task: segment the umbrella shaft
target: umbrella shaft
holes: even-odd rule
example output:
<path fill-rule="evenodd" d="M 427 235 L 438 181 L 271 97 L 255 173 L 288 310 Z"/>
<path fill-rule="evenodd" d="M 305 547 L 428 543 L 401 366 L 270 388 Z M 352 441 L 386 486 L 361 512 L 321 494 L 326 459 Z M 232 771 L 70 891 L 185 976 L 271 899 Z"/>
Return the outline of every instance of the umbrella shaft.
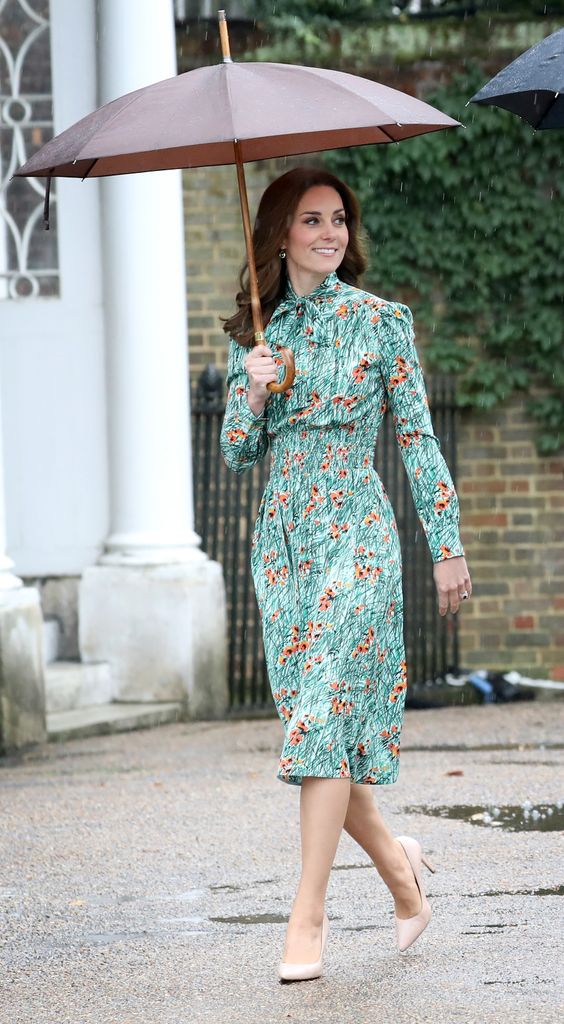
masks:
<path fill-rule="evenodd" d="M 234 147 L 239 191 L 249 274 L 249 281 L 251 300 L 251 307 L 256 345 L 264 340 L 263 323 L 255 261 L 245 176 L 239 140 L 234 140 Z"/>
<path fill-rule="evenodd" d="M 223 62 L 232 62 L 232 59 L 230 55 L 230 46 L 227 25 L 226 15 L 224 10 L 218 11 L 218 16 L 220 39 L 222 51 Z"/>

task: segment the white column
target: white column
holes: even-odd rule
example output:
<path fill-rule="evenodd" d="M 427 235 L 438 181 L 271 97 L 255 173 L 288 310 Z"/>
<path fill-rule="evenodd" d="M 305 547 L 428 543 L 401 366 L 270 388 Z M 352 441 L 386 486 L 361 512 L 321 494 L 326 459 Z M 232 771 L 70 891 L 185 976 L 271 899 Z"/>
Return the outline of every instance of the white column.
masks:
<path fill-rule="evenodd" d="M 101 181 L 105 296 L 111 507 L 110 534 L 100 561 L 105 564 L 149 565 L 184 562 L 205 557 L 198 547 L 200 539 L 193 530 L 183 214 L 180 170 L 106 178 Z M 173 5 L 159 0 L 136 0 L 134 14 L 130 0 L 100 0 L 98 26 L 100 103 L 176 74 L 176 62 Z"/>
<path fill-rule="evenodd" d="M 183 219 L 180 170 L 103 179 L 101 185 L 109 424 L 111 532 L 99 563 L 86 569 L 81 580 L 79 618 L 81 656 L 84 662 L 106 661 L 110 665 L 114 697 L 126 701 L 182 700 L 190 717 L 217 717 L 227 708 L 225 592 L 221 566 L 198 549 L 200 538 L 194 533 L 190 465 L 190 432 L 185 304 L 186 300 Z M 173 4 L 167 0 L 99 0 L 99 75 L 103 102 L 176 73 Z"/>

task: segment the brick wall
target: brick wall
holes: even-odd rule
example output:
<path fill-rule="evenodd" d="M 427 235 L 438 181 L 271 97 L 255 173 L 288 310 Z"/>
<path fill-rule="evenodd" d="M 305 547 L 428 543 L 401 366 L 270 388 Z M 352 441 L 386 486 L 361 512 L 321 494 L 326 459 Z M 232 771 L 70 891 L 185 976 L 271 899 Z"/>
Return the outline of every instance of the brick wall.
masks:
<path fill-rule="evenodd" d="M 515 397 L 499 409 L 484 413 L 463 412 L 459 429 L 457 483 L 461 504 L 462 537 L 473 584 L 473 599 L 462 607 L 461 663 L 468 667 L 513 668 L 533 676 L 564 680 L 564 458 L 538 456 L 533 443 L 533 426 L 524 413 L 524 400 Z"/>

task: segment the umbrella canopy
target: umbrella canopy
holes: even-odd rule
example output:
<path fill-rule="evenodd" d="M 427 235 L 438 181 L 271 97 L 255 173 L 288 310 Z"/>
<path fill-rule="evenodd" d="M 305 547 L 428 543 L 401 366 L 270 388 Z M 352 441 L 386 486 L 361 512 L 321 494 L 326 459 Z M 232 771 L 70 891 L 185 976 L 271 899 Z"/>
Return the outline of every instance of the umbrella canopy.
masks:
<path fill-rule="evenodd" d="M 249 272 L 249 282 L 255 343 L 265 341 L 244 172 L 244 162 L 366 144 L 397 142 L 415 135 L 460 125 L 457 121 L 416 98 L 369 80 L 337 71 L 273 63 L 233 63 L 230 53 L 225 11 L 218 12 L 223 61 L 220 65 L 196 69 L 132 92 L 102 106 L 52 139 L 14 173 L 19 176 L 46 176 L 45 220 L 48 227 L 49 188 L 52 175 L 84 178 L 167 169 L 236 164 Z M 266 385 L 270 391 L 286 391 L 293 382 L 295 369 L 292 351 L 284 348 L 279 351 L 287 370 L 284 381 Z"/>
<path fill-rule="evenodd" d="M 481 104 L 496 105 L 520 116 L 537 130 L 564 127 L 564 37 L 564 29 L 560 29 L 533 46 L 501 71 L 476 93 L 470 101 Z"/>
<path fill-rule="evenodd" d="M 175 168 L 185 168 L 236 163 L 234 141 L 239 140 L 241 159 L 245 162 L 351 146 L 397 141 L 460 123 L 414 97 L 367 79 L 337 71 L 273 63 L 227 63 L 196 69 L 135 91 L 104 105 L 49 141 L 17 171 L 17 175 L 87 177 Z"/>

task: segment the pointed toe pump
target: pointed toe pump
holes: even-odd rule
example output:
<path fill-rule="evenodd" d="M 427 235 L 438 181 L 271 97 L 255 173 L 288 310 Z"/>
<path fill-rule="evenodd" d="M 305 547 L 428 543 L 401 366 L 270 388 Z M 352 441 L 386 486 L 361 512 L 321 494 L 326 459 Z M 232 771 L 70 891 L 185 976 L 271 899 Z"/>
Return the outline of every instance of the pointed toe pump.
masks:
<path fill-rule="evenodd" d="M 421 898 L 421 910 L 414 916 L 407 919 L 401 919 L 394 915 L 397 946 L 400 952 L 407 950 L 415 941 L 427 926 L 432 916 L 431 908 L 424 891 L 421 876 L 421 863 L 425 864 L 430 871 L 434 873 L 435 869 L 423 854 L 419 842 L 409 836 L 397 836 L 396 838 L 402 846 L 411 866 Z"/>
<path fill-rule="evenodd" d="M 308 963 L 293 963 L 281 962 L 278 969 L 279 977 L 280 981 L 292 981 L 307 980 L 319 977 L 322 973 L 323 958 L 329 930 L 329 920 L 326 914 L 324 914 L 322 928 L 320 957 L 317 961 Z"/>

